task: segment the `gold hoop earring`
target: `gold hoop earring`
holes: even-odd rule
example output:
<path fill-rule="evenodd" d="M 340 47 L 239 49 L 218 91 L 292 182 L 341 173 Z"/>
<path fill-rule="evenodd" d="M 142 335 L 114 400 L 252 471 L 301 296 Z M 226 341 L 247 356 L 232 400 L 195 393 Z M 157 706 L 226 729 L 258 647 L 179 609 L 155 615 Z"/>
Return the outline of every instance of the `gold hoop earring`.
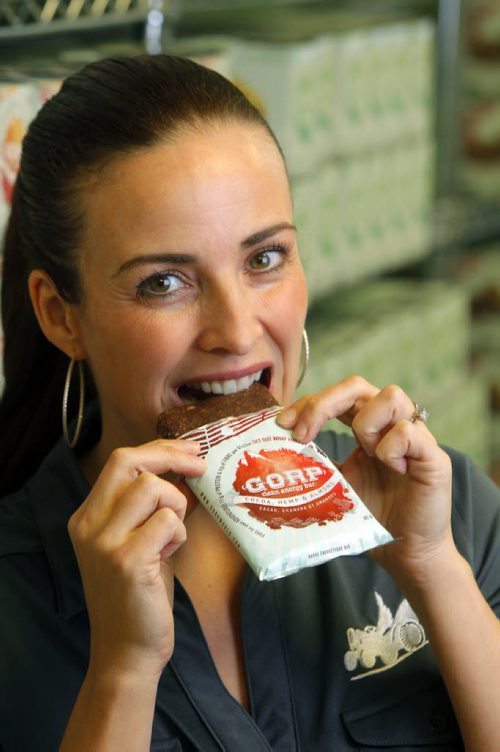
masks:
<path fill-rule="evenodd" d="M 310 358 L 310 349 L 308 337 L 305 327 L 302 332 L 303 348 L 303 353 L 304 353 L 299 377 L 297 383 L 297 387 L 302 383 L 308 367 Z"/>
<path fill-rule="evenodd" d="M 70 448 L 74 449 L 78 441 L 82 427 L 84 410 L 85 386 L 83 361 L 77 361 L 72 358 L 69 365 L 66 377 L 64 388 L 62 406 L 62 420 L 63 434 L 66 441 Z M 76 362 L 78 363 L 79 373 L 79 401 L 77 419 L 74 436 L 70 440 L 68 429 L 68 417 L 67 413 L 69 392 L 74 368 Z"/>

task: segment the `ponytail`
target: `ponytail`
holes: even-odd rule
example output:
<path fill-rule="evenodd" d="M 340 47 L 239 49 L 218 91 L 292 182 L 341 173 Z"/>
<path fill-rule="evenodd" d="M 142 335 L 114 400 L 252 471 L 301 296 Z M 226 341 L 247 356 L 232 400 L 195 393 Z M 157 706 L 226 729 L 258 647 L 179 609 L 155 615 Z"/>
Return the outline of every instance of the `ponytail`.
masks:
<path fill-rule="evenodd" d="M 19 233 L 16 194 L 14 190 L 13 205 L 6 232 L 3 259 L 2 292 L 2 320 L 4 333 L 3 367 L 5 384 L 0 404 L 0 497 L 18 488 L 36 469 L 45 455 L 61 434 L 61 423 L 56 418 L 60 413 L 67 358 L 45 338 L 38 324 L 29 298 L 27 282 L 28 272 L 24 258 L 19 249 Z"/>

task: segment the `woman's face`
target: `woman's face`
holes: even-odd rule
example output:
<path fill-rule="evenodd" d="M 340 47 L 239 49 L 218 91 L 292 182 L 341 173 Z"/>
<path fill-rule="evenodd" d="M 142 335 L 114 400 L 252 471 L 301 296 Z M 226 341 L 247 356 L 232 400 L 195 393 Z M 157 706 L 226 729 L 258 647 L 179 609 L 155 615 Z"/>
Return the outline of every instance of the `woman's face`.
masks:
<path fill-rule="evenodd" d="M 189 132 L 173 141 L 119 159 L 101 173 L 84 194 L 85 227 L 82 245 L 82 273 L 84 300 L 78 311 L 83 344 L 100 396 L 103 421 L 103 442 L 109 452 L 116 446 L 137 444 L 154 438 L 157 415 L 166 407 L 210 393 L 222 393 L 242 389 L 262 377 L 279 403 L 289 403 L 294 392 L 300 358 L 301 338 L 307 303 L 304 277 L 298 254 L 288 182 L 282 159 L 274 143 L 262 128 L 241 124 L 224 124 L 199 133 Z"/>

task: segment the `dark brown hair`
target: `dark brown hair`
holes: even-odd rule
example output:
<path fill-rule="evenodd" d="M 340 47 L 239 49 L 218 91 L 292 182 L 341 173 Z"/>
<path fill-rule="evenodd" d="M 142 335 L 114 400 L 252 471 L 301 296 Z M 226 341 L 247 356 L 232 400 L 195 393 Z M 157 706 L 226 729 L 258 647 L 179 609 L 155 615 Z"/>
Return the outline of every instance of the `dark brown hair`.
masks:
<path fill-rule="evenodd" d="M 187 127 L 201 128 L 210 123 L 240 121 L 252 123 L 264 128 L 277 144 L 269 126 L 258 111 L 235 86 L 219 74 L 188 59 L 165 55 L 107 59 L 89 65 L 66 79 L 60 91 L 43 106 L 31 124 L 23 142 L 20 168 L 14 192 L 12 209 L 5 237 L 2 290 L 2 317 L 4 333 L 4 366 L 5 388 L 0 404 L 0 496 L 19 487 L 31 475 L 50 448 L 61 435 L 61 400 L 68 358 L 44 338 L 36 320 L 27 291 L 27 279 L 31 269 L 40 268 L 48 273 L 62 296 L 71 303 L 78 303 L 81 299 L 77 248 L 83 222 L 77 198 L 87 176 L 95 174 L 113 158 L 145 148 L 182 133 Z M 96 396 L 93 388 L 88 391 L 88 400 Z"/>

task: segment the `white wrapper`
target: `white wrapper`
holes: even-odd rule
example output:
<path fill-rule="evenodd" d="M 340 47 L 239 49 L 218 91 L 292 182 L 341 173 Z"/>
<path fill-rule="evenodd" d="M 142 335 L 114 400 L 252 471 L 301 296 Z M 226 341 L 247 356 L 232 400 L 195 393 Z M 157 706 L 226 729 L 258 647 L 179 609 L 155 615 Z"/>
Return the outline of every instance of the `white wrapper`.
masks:
<path fill-rule="evenodd" d="M 208 470 L 199 478 L 186 478 L 186 482 L 240 551 L 260 580 L 272 580 L 294 573 L 305 567 L 314 566 L 341 555 L 354 555 L 392 541 L 392 536 L 372 515 L 339 471 L 313 441 L 305 445 L 293 440 L 290 431 L 279 426 L 274 418 L 281 409 L 277 407 L 242 416 L 224 419 L 186 433 L 182 438 L 200 441 L 202 455 L 208 459 Z"/>

